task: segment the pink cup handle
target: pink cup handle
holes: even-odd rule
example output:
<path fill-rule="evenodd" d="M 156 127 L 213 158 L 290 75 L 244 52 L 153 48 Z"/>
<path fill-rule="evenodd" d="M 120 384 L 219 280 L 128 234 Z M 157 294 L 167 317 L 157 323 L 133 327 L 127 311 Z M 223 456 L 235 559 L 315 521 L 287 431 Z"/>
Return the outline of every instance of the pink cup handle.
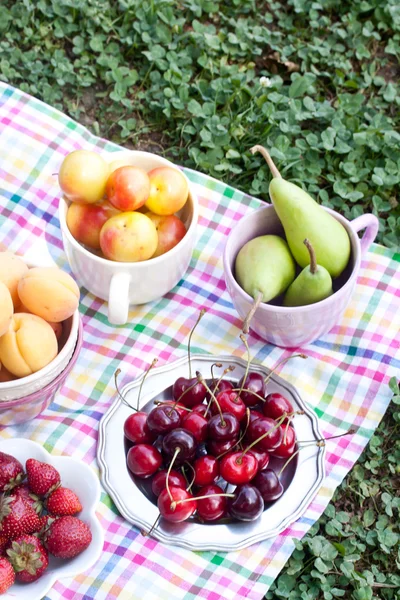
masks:
<path fill-rule="evenodd" d="M 379 221 L 377 217 L 370 213 L 368 213 L 358 217 L 350 222 L 350 225 L 354 232 L 357 233 L 363 229 L 367 229 L 360 240 L 361 250 L 361 257 L 363 257 L 366 253 L 375 239 L 377 235 L 379 228 Z"/>

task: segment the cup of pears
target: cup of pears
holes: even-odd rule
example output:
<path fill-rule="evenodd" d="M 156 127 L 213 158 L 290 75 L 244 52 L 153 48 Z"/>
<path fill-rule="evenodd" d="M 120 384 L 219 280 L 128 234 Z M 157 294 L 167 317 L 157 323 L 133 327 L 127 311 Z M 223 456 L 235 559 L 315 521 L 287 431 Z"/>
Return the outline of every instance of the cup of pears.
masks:
<path fill-rule="evenodd" d="M 269 192 L 272 202 L 244 216 L 231 231 L 228 237 L 223 258 L 225 280 L 235 308 L 244 321 L 243 330 L 250 328 L 263 339 L 277 346 L 292 348 L 306 345 L 316 340 L 336 326 L 351 299 L 356 283 L 362 259 L 377 235 L 380 222 L 373 214 L 365 214 L 351 221 L 331 209 L 321 206 L 302 189 L 282 178 L 266 149 L 256 145 L 251 152 L 261 152 L 270 167 L 273 177 L 270 183 Z M 357 234 L 365 229 L 361 239 Z"/>

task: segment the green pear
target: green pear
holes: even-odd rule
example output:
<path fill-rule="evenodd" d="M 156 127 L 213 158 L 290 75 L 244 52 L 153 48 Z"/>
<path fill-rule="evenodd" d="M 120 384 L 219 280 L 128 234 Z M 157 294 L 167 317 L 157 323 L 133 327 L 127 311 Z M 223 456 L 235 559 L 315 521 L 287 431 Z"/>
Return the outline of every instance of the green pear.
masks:
<path fill-rule="evenodd" d="M 273 162 L 268 152 L 264 147 L 257 145 L 250 149 L 251 153 L 260 152 L 267 162 L 273 176 L 269 188 L 269 193 L 276 212 L 282 224 L 289 247 L 297 263 L 302 267 L 306 267 L 310 261 L 309 253 L 303 243 L 304 238 L 309 239 L 318 258 L 318 263 L 327 269 L 332 277 L 338 277 L 346 267 L 349 261 L 351 248 L 349 236 L 343 225 L 324 209 L 306 192 L 298 186 L 283 179 Z"/>
<path fill-rule="evenodd" d="M 295 278 L 295 262 L 284 239 L 276 235 L 263 235 L 255 238 L 246 243 L 240 250 L 235 260 L 235 273 L 238 283 L 247 293 L 255 299 L 259 298 L 259 301 L 266 302 L 283 293 Z"/>
<path fill-rule="evenodd" d="M 309 305 L 320 301 L 333 294 L 331 275 L 324 267 L 317 264 L 315 252 L 309 240 L 305 239 L 303 243 L 306 247 L 310 258 L 310 264 L 304 268 L 293 282 L 287 289 L 283 301 L 283 305 L 289 307 Z"/>

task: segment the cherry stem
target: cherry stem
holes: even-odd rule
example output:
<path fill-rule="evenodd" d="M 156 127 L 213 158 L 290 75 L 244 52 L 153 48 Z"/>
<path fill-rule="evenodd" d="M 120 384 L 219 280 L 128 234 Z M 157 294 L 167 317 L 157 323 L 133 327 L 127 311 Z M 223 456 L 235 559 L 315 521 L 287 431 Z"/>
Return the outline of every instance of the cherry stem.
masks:
<path fill-rule="evenodd" d="M 273 161 L 269 153 L 266 148 L 260 145 L 254 145 L 250 150 L 251 153 L 254 154 L 258 152 L 261 153 L 268 165 L 272 174 L 273 178 L 282 178 L 282 177 L 279 171 Z"/>
<path fill-rule="evenodd" d="M 221 422 L 221 426 L 224 427 L 226 426 L 226 423 L 223 417 L 223 414 L 219 404 L 213 392 L 209 387 L 202 376 L 200 372 L 196 371 L 196 375 L 199 382 L 202 383 L 210 395 L 212 400 L 216 403 L 217 408 L 220 415 Z"/>
<path fill-rule="evenodd" d="M 189 466 L 193 473 L 193 477 L 191 482 L 186 489 L 186 491 L 190 492 L 195 480 L 195 470 L 191 463 L 187 461 L 185 461 L 185 465 Z M 188 481 L 184 473 L 185 478 L 188 484 Z"/>
<path fill-rule="evenodd" d="M 169 487 L 169 478 L 172 467 L 177 457 L 181 450 L 178 446 L 175 450 L 175 451 L 170 464 L 168 468 L 166 479 L 166 488 L 171 501 L 172 502 L 173 502 L 173 498 Z"/>
<path fill-rule="evenodd" d="M 160 401 L 154 400 L 153 403 L 158 406 L 170 406 L 171 408 L 171 410 L 175 408 L 178 402 L 178 401 L 173 402 L 171 401 Z M 184 406 L 180 406 L 179 408 L 188 412 L 193 412 L 192 409 L 189 408 Z"/>
<path fill-rule="evenodd" d="M 193 384 L 184 390 L 175 402 L 174 404 L 174 408 L 181 400 L 184 395 L 185 395 L 195 387 L 198 383 L 198 381 L 195 381 Z"/>
<path fill-rule="evenodd" d="M 156 359 L 155 357 L 152 362 L 147 369 L 142 379 L 139 389 L 137 401 L 137 411 L 139 411 L 139 405 L 142 389 L 144 382 L 147 376 L 151 369 L 155 366 L 158 361 L 157 357 Z"/>
<path fill-rule="evenodd" d="M 235 391 L 240 392 L 239 394 L 239 396 L 242 391 L 250 393 L 256 397 L 263 402 L 267 401 L 266 400 L 263 396 L 260 395 L 248 388 L 235 388 L 231 391 Z"/>
<path fill-rule="evenodd" d="M 272 433 L 277 429 L 279 428 L 282 423 L 287 417 L 287 413 L 284 413 L 276 422 L 276 424 L 267 432 L 252 442 L 242 453 L 238 460 L 242 460 L 243 456 L 253 447 L 260 441 L 268 436 Z"/>
<path fill-rule="evenodd" d="M 190 501 L 203 499 L 215 497 L 229 497 L 234 498 L 236 494 L 230 493 L 223 493 L 219 494 L 213 494 L 205 495 L 189 498 L 178 500 L 174 502 L 175 506 L 179 504 L 185 503 Z"/>
<path fill-rule="evenodd" d="M 287 435 L 289 426 L 290 426 L 290 421 L 293 419 L 294 415 L 289 416 L 291 417 L 288 416 L 288 421 L 285 428 L 283 440 L 283 444 L 286 444 Z"/>
<path fill-rule="evenodd" d="M 249 333 L 250 323 L 254 315 L 262 301 L 263 297 L 263 292 L 259 290 L 250 309 L 243 323 L 242 327 L 242 331 L 245 335 Z"/>
<path fill-rule="evenodd" d="M 211 366 L 211 374 L 213 385 L 215 382 L 215 377 L 213 371 L 214 367 L 221 368 L 223 367 L 222 363 L 213 363 Z"/>
<path fill-rule="evenodd" d="M 121 373 L 121 369 L 117 369 L 114 375 L 114 378 L 116 390 L 122 402 L 127 406 L 136 412 L 138 412 L 138 409 L 137 409 L 128 403 L 125 398 L 121 393 L 119 389 L 117 379 L 120 373 Z"/>
<path fill-rule="evenodd" d="M 293 459 L 303 448 L 308 447 L 315 445 L 318 447 L 325 447 L 325 442 L 330 440 L 335 439 L 351 434 L 355 434 L 355 429 L 351 429 L 344 433 L 333 436 L 326 438 L 322 438 L 317 440 L 303 441 L 298 441 L 298 448 L 289 458 L 285 463 L 279 472 L 278 475 L 279 478 L 283 471 L 287 466 Z"/>
<path fill-rule="evenodd" d="M 216 384 L 213 380 L 214 385 L 215 383 L 213 391 L 214 395 L 215 395 L 217 389 L 224 376 L 229 372 L 233 371 L 235 368 L 235 366 L 229 365 L 223 372 L 221 376 L 218 380 Z M 204 417 L 205 416 L 206 417 L 210 408 L 212 402 L 212 398 L 210 396 L 210 400 L 207 406 Z"/>
<path fill-rule="evenodd" d="M 161 514 L 159 514 L 156 519 L 155 521 L 148 532 L 144 531 L 145 530 L 141 531 L 141 532 L 143 536 L 147 536 L 151 535 L 151 534 L 158 524 L 159 521 L 161 517 Z"/>
<path fill-rule="evenodd" d="M 246 339 L 244 335 L 242 334 L 241 333 L 240 338 L 246 347 L 247 353 L 247 363 L 245 373 L 242 379 L 242 383 L 241 388 L 239 392 L 239 397 L 242 392 L 244 387 L 244 385 L 245 381 L 248 375 L 249 370 L 251 361 L 250 350 Z"/>
<path fill-rule="evenodd" d="M 248 427 L 250 423 L 250 409 L 246 406 L 246 411 L 247 421 L 246 425 L 241 435 L 237 441 L 235 445 L 236 446 L 240 444 L 244 437 L 247 431 Z M 226 454 L 232 451 L 233 447 L 225 451 L 216 457 L 216 460 L 218 460 Z"/>
<path fill-rule="evenodd" d="M 305 239 L 303 242 L 307 249 L 309 253 L 310 257 L 310 273 L 313 274 L 317 273 L 318 267 L 316 257 L 316 255 L 313 247 L 308 239 Z"/>
<path fill-rule="evenodd" d="M 290 359 L 298 357 L 304 359 L 308 359 L 307 355 L 303 354 L 304 353 L 301 353 L 292 355 L 286 357 L 277 363 L 264 380 L 264 384 L 265 386 L 271 377 L 281 365 L 285 364 Z"/>
<path fill-rule="evenodd" d="M 191 339 L 194 331 L 201 319 L 204 315 L 206 311 L 204 310 L 206 309 L 201 309 L 201 310 L 198 317 L 196 322 L 191 331 L 189 335 L 188 346 L 188 354 L 189 374 L 189 379 L 193 378 L 192 377 L 191 372 L 192 374 L 191 367 L 191 350 L 190 352 L 191 344 Z"/>

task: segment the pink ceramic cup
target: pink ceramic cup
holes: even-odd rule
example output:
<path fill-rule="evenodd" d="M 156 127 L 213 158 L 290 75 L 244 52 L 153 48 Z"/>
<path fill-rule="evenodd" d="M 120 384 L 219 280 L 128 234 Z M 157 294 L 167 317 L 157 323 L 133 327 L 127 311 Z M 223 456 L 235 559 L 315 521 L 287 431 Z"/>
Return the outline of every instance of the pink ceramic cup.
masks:
<path fill-rule="evenodd" d="M 346 229 L 350 238 L 352 251 L 349 264 L 345 271 L 334 283 L 334 294 L 326 299 L 311 305 L 296 307 L 285 307 L 263 302 L 257 309 L 249 327 L 263 339 L 277 346 L 294 348 L 308 344 L 318 339 L 338 323 L 351 298 L 360 268 L 361 260 L 376 237 L 379 226 L 379 220 L 372 214 L 365 214 L 350 222 L 335 211 L 325 208 L 328 212 L 340 222 Z M 254 299 L 240 287 L 234 276 L 234 267 L 236 256 L 245 243 L 258 236 L 268 234 L 284 234 L 282 226 L 275 212 L 273 205 L 266 205 L 245 215 L 230 232 L 224 251 L 223 261 L 225 280 L 234 306 L 242 319 L 246 318 Z M 365 228 L 364 236 L 360 239 L 357 233 Z"/>

